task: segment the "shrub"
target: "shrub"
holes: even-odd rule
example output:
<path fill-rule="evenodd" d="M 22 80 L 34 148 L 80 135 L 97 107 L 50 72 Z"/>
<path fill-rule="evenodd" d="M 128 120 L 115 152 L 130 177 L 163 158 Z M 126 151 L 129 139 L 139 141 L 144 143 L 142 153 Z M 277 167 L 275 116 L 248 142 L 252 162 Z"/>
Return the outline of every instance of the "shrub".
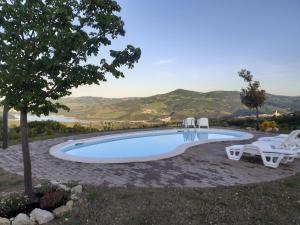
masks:
<path fill-rule="evenodd" d="M 75 125 L 74 123 L 72 130 L 73 128 L 73 132 L 86 132 L 87 130 L 88 129 L 83 126 L 77 123 Z"/>
<path fill-rule="evenodd" d="M 265 131 L 277 131 L 275 130 L 279 127 L 278 126 L 275 121 L 265 121 L 261 123 L 260 126 L 260 130 Z"/>
<path fill-rule="evenodd" d="M 48 183 L 45 183 L 40 186 L 42 187 L 35 188 L 34 193 L 35 191 L 35 195 L 39 200 L 39 207 L 42 209 L 53 209 L 60 206 L 64 204 L 69 200 L 70 196 L 70 192 L 63 190 L 58 188 L 58 186 Z"/>
<path fill-rule="evenodd" d="M 45 195 L 41 197 L 39 201 L 39 205 L 41 209 L 53 209 L 65 204 L 68 201 L 70 193 L 63 190 L 57 190 L 55 191 L 46 193 Z"/>
<path fill-rule="evenodd" d="M 36 197 L 39 198 L 40 198 L 46 194 L 46 193 L 55 192 L 58 188 L 57 186 L 47 182 L 45 183 L 44 183 L 39 187 L 38 188 L 34 188 L 34 192 Z"/>
<path fill-rule="evenodd" d="M 22 194 L 16 193 L 11 193 L 0 197 L 0 217 L 4 217 L 8 218 L 16 212 L 22 210 L 26 209 L 26 205 L 28 204 L 28 198 Z"/>
<path fill-rule="evenodd" d="M 33 121 L 28 123 L 29 131 L 29 137 L 33 138 L 33 137 L 50 135 L 59 134 L 77 133 L 92 132 L 98 132 L 99 130 L 100 129 L 92 128 L 88 128 L 79 124 L 75 124 L 74 126 L 70 127 L 58 122 L 49 120 L 47 121 Z M 20 138 L 20 126 L 16 126 L 9 129 L 9 139 L 11 140 L 15 140 Z M 2 131 L 0 128 L 0 140 L 2 140 Z"/>

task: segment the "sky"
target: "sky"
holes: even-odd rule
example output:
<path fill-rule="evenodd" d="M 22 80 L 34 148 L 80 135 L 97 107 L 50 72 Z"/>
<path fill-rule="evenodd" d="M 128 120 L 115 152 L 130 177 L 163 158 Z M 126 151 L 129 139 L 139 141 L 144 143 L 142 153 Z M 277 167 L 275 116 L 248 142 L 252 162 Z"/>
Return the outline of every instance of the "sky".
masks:
<path fill-rule="evenodd" d="M 142 54 L 140 61 L 132 70 L 124 70 L 125 78 L 116 79 L 107 74 L 108 81 L 99 85 L 83 86 L 72 91 L 72 96 L 127 97 L 148 96 L 168 92 L 179 88 L 203 92 L 218 90 L 239 90 L 245 85 L 236 73 L 243 68 L 250 70 L 256 79 L 260 81 L 264 89 L 269 93 L 283 95 L 300 96 L 300 0 L 184 0 L 117 0 L 122 8 L 120 15 L 125 23 L 126 36 L 114 41 L 111 48 L 117 50 L 123 50 L 128 43 L 141 48 Z M 89 62 L 98 63 L 100 58 L 92 57 Z"/>

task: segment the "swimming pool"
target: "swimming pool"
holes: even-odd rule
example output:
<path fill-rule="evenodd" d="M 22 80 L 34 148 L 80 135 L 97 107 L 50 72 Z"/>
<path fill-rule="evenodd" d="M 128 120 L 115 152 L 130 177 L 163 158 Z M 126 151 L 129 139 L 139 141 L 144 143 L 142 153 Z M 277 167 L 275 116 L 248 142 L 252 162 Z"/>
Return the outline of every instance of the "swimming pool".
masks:
<path fill-rule="evenodd" d="M 90 163 L 117 163 L 134 162 L 155 160 L 172 157 L 183 153 L 187 148 L 198 144 L 216 141 L 233 140 L 242 140 L 249 139 L 253 137 L 251 134 L 239 131 L 214 129 L 171 129 L 169 130 L 164 130 L 128 133 L 123 134 L 107 135 L 94 138 L 74 141 L 72 140 L 53 147 L 50 150 L 50 154 L 59 158 L 72 161 Z"/>

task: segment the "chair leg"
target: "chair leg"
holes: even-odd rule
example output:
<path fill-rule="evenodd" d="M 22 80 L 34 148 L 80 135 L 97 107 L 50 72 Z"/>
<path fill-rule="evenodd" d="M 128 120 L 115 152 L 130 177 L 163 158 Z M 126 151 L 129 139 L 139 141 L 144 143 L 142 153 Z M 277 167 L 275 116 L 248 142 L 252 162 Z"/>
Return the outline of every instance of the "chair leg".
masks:
<path fill-rule="evenodd" d="M 227 156 L 229 159 L 238 161 L 242 157 L 243 151 L 242 149 L 235 149 L 230 147 L 226 147 L 226 150 Z"/>
<path fill-rule="evenodd" d="M 277 168 L 284 157 L 282 154 L 271 153 L 261 152 L 261 156 L 264 164 L 265 166 L 273 168 Z"/>
<path fill-rule="evenodd" d="M 288 157 L 288 162 L 293 162 L 295 158 L 296 157 Z"/>

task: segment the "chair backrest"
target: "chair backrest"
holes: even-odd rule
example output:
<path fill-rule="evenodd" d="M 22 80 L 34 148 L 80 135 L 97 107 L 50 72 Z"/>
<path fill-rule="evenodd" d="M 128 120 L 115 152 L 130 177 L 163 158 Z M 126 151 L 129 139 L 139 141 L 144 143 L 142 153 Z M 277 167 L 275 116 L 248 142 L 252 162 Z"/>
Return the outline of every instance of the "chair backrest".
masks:
<path fill-rule="evenodd" d="M 193 126 L 191 127 L 195 127 L 195 118 L 191 117 L 184 119 L 183 122 L 183 126 L 188 127 Z"/>
<path fill-rule="evenodd" d="M 298 146 L 300 142 L 299 143 L 299 139 L 298 137 L 300 134 L 300 130 L 295 130 L 291 132 L 285 140 L 283 144 L 286 146 Z"/>
<path fill-rule="evenodd" d="M 201 118 L 197 120 L 197 124 L 200 129 L 202 127 L 209 128 L 209 122 L 208 118 Z"/>

